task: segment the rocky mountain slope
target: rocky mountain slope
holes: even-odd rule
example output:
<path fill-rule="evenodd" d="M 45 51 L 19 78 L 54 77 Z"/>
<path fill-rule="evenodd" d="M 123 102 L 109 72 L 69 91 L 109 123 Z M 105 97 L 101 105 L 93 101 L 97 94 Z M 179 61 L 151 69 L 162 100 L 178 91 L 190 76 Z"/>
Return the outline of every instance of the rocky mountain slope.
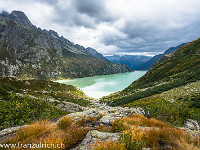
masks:
<path fill-rule="evenodd" d="M 112 63 L 108 61 L 100 54 L 96 51 L 91 48 L 85 48 L 79 45 L 76 45 L 63 37 L 59 37 L 59 36 L 56 32 L 51 30 L 49 31 L 34 27 L 23 13 L 18 11 L 15 11 L 10 14 L 2 13 L 0 19 L 0 76 L 15 76 L 23 78 L 53 79 L 64 78 L 73 78 L 98 75 L 103 75 L 126 72 L 133 71 L 125 65 L 117 64 Z"/>
<path fill-rule="evenodd" d="M 112 56 L 105 56 L 108 60 L 114 63 L 118 63 L 127 65 L 128 66 L 134 70 L 135 70 L 141 65 L 146 62 L 153 57 L 148 56 L 136 55 L 121 55 L 123 56 L 118 55 L 114 55 Z"/>
<path fill-rule="evenodd" d="M 162 54 L 156 55 L 146 62 L 144 62 L 144 63 L 139 65 L 136 69 L 139 70 L 149 70 L 154 63 L 163 57 L 163 56 L 168 55 L 175 51 L 180 47 L 184 46 L 184 45 L 188 43 L 183 43 L 181 44 L 176 47 L 172 47 L 167 50 Z"/>

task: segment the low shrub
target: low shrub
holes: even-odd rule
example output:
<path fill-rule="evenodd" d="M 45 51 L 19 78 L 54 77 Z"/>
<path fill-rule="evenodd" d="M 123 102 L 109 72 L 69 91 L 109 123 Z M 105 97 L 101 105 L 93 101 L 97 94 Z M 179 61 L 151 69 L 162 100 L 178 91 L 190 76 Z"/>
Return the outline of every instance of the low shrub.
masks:
<path fill-rule="evenodd" d="M 125 127 L 124 121 L 122 119 L 119 119 L 115 120 L 112 124 L 111 131 L 114 132 L 120 132 L 126 129 L 127 127 L 126 125 Z"/>
<path fill-rule="evenodd" d="M 140 137 L 137 133 L 134 137 L 134 130 L 130 130 L 132 129 L 128 130 L 122 133 L 120 136 L 119 142 L 123 142 L 124 144 L 125 149 L 128 150 L 140 150 L 144 145 L 144 141 L 143 143 L 142 137 Z"/>
<path fill-rule="evenodd" d="M 28 96 L 21 97 L 14 94 L 10 94 L 10 95 L 5 98 L 7 99 L 0 99 L 0 129 L 7 128 L 14 126 L 21 125 L 28 123 L 34 122 L 41 119 L 51 119 L 59 117 L 67 113 L 66 111 L 60 110 L 54 106 L 49 104 L 50 103 L 46 100 L 42 100 L 33 98 L 31 98 Z"/>
<path fill-rule="evenodd" d="M 86 127 L 81 127 L 77 125 L 73 124 L 64 131 L 65 133 L 64 141 L 63 142 L 65 146 L 65 148 L 73 148 L 74 145 L 78 142 L 82 140 L 83 140 L 83 139 L 88 132 L 89 132 L 90 128 Z"/>
<path fill-rule="evenodd" d="M 65 129 L 69 127 L 72 123 L 73 120 L 72 117 L 68 116 L 65 116 L 60 119 L 59 120 L 57 124 L 57 126 L 61 129 Z"/>
<path fill-rule="evenodd" d="M 123 118 L 124 122 L 128 123 L 129 125 L 140 126 L 156 127 L 162 128 L 168 126 L 168 124 L 161 121 L 157 120 L 153 118 L 147 119 L 149 118 L 147 118 L 142 115 L 138 114 L 134 114 L 129 117 Z"/>

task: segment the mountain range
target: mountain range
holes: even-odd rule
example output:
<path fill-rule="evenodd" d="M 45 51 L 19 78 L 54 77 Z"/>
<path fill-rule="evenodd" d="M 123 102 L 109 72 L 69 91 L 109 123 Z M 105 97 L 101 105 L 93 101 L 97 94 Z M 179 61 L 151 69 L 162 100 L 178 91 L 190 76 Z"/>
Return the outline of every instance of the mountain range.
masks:
<path fill-rule="evenodd" d="M 118 63 L 127 65 L 128 66 L 134 70 L 137 70 L 138 67 L 152 58 L 153 57 L 148 56 L 138 55 L 121 55 L 123 56 L 118 55 L 114 55 L 112 56 L 105 56 L 108 60 L 114 63 Z"/>
<path fill-rule="evenodd" d="M 129 72 L 133 70 L 125 65 L 110 62 L 99 53 L 95 50 L 89 47 L 85 49 L 83 46 L 73 43 L 61 36 L 61 38 L 54 30 L 43 30 L 35 26 L 30 22 L 28 18 L 23 12 L 19 11 L 14 11 L 10 14 L 4 11 L 0 15 L 0 76 L 16 76 L 22 78 L 54 79 L 63 78 L 74 78 L 90 76 L 99 75 L 106 75 L 111 74 Z"/>
<path fill-rule="evenodd" d="M 149 70 L 154 63 L 163 57 L 163 56 L 168 55 L 175 51 L 180 47 L 185 45 L 186 44 L 188 43 L 183 43 L 175 47 L 172 47 L 166 50 L 164 53 L 153 56 L 154 57 L 139 55 L 121 55 L 105 56 L 108 60 L 114 63 L 118 63 L 127 65 L 128 66 L 134 70 Z"/>

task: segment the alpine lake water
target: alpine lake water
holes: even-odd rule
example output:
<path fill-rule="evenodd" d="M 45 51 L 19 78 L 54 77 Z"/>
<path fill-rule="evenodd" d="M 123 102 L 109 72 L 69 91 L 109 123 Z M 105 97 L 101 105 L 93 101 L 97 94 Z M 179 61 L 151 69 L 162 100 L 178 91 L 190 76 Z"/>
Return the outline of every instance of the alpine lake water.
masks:
<path fill-rule="evenodd" d="M 87 96 L 94 98 L 100 98 L 104 96 L 110 95 L 112 93 L 120 91 L 124 89 L 131 84 L 131 83 L 139 78 L 144 75 L 147 71 L 135 71 L 133 72 L 123 73 L 108 75 L 94 76 L 92 77 L 78 78 L 71 80 L 57 80 L 56 82 L 73 85 L 77 87 L 83 91 Z"/>

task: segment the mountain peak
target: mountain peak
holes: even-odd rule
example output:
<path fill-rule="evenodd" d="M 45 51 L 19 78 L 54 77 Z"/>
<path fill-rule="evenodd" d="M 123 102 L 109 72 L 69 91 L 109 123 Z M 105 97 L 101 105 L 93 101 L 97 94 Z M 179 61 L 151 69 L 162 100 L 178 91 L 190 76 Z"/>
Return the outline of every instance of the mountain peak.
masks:
<path fill-rule="evenodd" d="M 2 11 L 2 13 L 0 13 L 1 18 L 2 17 L 11 19 L 19 23 L 29 26 L 34 27 L 34 26 L 30 21 L 26 15 L 25 16 L 24 12 L 15 10 L 16 11 L 12 11 L 11 14 L 5 11 Z"/>

